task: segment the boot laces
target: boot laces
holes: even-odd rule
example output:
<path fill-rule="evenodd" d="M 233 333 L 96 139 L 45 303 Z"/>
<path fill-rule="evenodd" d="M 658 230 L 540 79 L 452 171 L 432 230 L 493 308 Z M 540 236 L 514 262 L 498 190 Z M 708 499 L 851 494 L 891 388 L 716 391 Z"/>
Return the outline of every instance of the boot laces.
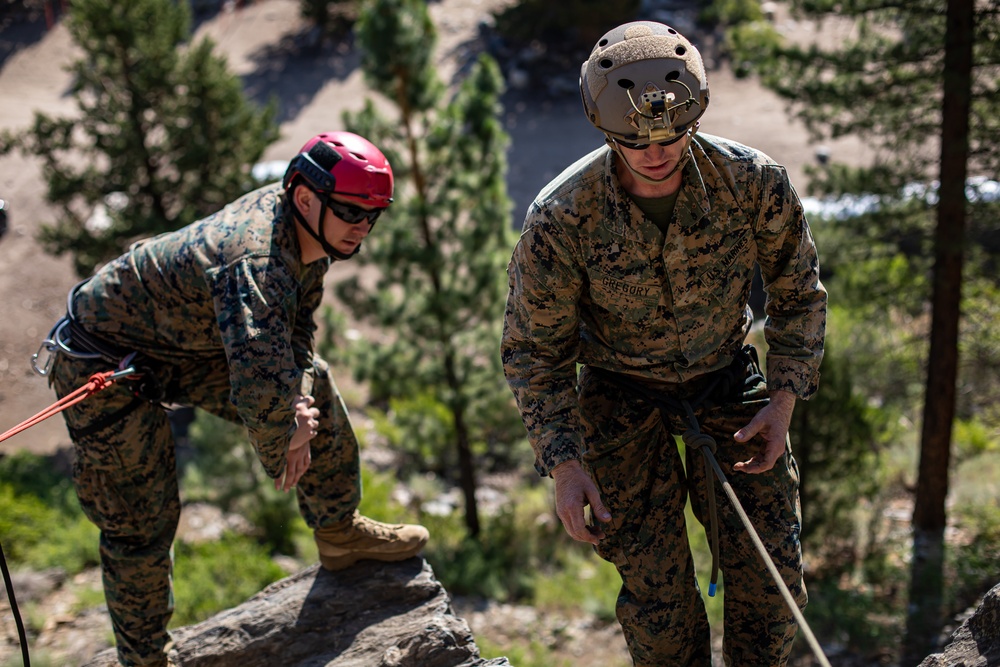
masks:
<path fill-rule="evenodd" d="M 356 516 L 355 525 L 355 529 L 380 539 L 390 539 L 394 537 L 397 532 L 394 527 L 384 523 L 376 521 L 360 514 Z"/>

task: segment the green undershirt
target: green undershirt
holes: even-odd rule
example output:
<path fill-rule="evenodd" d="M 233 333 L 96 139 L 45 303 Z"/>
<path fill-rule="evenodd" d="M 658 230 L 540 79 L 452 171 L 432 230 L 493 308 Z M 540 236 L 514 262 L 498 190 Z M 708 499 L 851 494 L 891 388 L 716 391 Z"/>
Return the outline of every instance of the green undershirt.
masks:
<path fill-rule="evenodd" d="M 642 211 L 648 219 L 654 223 L 665 236 L 667 231 L 677 199 L 679 191 L 670 195 L 662 197 L 642 197 L 629 193 L 629 197 L 633 200 Z"/>

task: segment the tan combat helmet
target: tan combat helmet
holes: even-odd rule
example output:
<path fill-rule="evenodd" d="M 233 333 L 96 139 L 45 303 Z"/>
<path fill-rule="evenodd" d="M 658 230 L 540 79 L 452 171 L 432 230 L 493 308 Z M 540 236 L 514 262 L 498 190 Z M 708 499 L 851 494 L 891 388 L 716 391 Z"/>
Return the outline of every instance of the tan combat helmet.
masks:
<path fill-rule="evenodd" d="M 653 143 L 672 143 L 697 128 L 697 122 L 709 104 L 709 92 L 704 66 L 699 52 L 686 38 L 669 26 L 654 21 L 637 21 L 624 24 L 606 33 L 596 44 L 588 60 L 582 64 L 580 85 L 584 108 L 589 120 L 609 138 L 629 148 L 641 147 Z"/>

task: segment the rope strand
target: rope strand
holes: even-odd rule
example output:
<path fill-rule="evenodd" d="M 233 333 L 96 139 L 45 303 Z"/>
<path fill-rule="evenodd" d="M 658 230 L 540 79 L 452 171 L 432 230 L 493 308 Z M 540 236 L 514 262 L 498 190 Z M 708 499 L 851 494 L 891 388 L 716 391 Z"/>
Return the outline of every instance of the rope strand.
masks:
<path fill-rule="evenodd" d="M 125 369 L 108 371 L 93 374 L 85 385 L 75 390 L 28 419 L 0 434 L 0 443 L 23 431 L 68 408 L 81 402 L 90 396 L 113 384 L 118 379 L 134 373 L 134 367 L 129 367 Z"/>

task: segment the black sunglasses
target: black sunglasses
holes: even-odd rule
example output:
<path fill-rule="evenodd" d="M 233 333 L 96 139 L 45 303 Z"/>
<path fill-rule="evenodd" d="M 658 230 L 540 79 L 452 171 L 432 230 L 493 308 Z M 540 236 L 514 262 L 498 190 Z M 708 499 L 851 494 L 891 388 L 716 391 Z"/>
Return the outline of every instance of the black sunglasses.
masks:
<path fill-rule="evenodd" d="M 358 206 L 337 201 L 328 196 L 324 198 L 324 202 L 337 217 L 349 224 L 357 224 L 363 221 L 367 221 L 372 226 L 385 209 L 383 208 L 365 209 Z"/>
<path fill-rule="evenodd" d="M 643 144 L 630 143 L 616 138 L 613 140 L 620 146 L 633 150 L 646 150 L 651 144 L 647 143 Z M 665 147 L 677 142 L 684 137 L 687 133 L 681 133 L 670 139 L 661 142 L 657 142 L 657 146 Z"/>

